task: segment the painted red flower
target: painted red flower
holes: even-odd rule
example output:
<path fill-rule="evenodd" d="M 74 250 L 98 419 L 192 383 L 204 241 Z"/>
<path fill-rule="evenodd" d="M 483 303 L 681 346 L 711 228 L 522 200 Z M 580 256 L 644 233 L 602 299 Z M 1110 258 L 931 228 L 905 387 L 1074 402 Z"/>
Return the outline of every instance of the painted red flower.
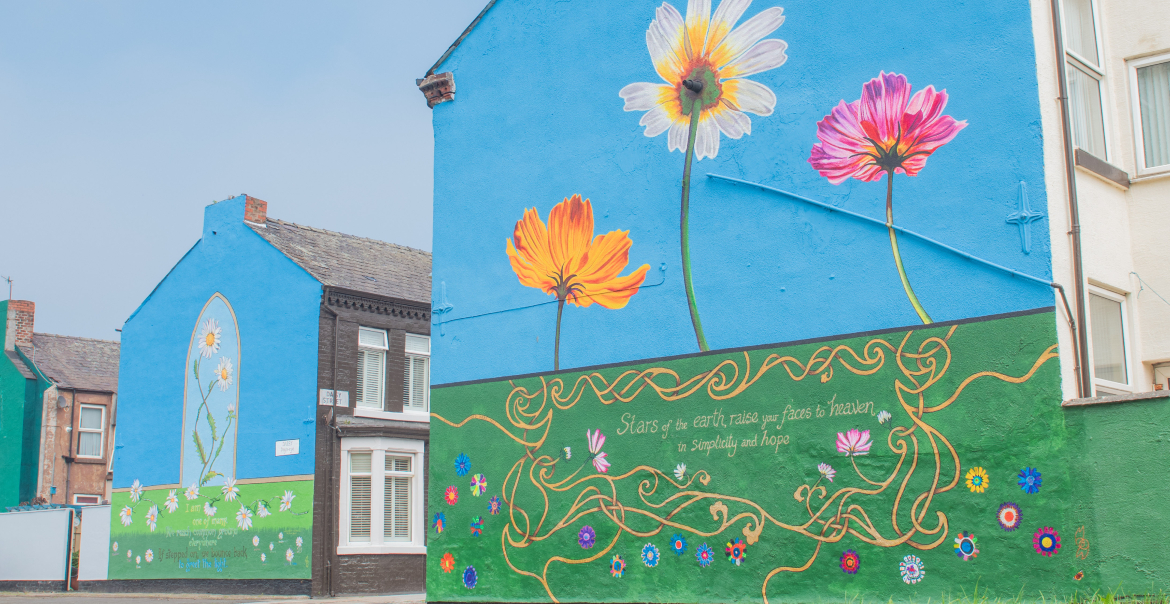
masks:
<path fill-rule="evenodd" d="M 843 572 L 850 574 L 856 574 L 859 568 L 860 561 L 858 553 L 854 550 L 849 549 L 845 551 L 841 556 L 840 561 L 840 566 Z"/>
<path fill-rule="evenodd" d="M 458 502 L 459 496 L 457 487 L 453 486 L 448 486 L 445 491 L 444 500 L 450 505 L 454 505 Z"/>
<path fill-rule="evenodd" d="M 851 177 L 867 182 L 879 180 L 885 172 L 903 173 L 913 177 L 924 167 L 927 157 L 944 144 L 950 142 L 967 123 L 942 114 L 948 99 L 946 91 L 937 91 L 931 85 L 911 96 L 911 87 L 904 75 L 883 73 L 863 86 L 861 99 L 848 103 L 843 100 L 818 125 L 818 143 L 813 146 L 809 163 L 833 184 L 839 184 Z"/>

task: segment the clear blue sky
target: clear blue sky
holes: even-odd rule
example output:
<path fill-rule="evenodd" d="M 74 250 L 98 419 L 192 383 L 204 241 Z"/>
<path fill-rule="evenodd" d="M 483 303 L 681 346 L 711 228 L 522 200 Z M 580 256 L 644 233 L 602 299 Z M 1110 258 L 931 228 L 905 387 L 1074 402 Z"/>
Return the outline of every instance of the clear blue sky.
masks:
<path fill-rule="evenodd" d="M 0 0 L 0 275 L 14 277 L 14 298 L 36 302 L 36 331 L 108 339 L 200 236 L 203 208 L 211 202 L 244 193 L 267 200 L 271 217 L 429 250 L 431 246 L 432 136 L 430 111 L 415 83 L 480 11 L 487 0 L 344 2 L 31 2 Z"/>

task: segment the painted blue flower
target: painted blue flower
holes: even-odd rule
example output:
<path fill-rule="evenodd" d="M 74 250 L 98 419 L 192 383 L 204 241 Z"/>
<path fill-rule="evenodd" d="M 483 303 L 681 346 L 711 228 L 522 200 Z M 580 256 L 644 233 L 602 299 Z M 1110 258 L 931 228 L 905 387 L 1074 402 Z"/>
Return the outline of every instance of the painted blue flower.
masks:
<path fill-rule="evenodd" d="M 677 555 L 681 556 L 687 550 L 687 540 L 680 534 L 674 534 L 671 540 L 671 548 Z"/>
<path fill-rule="evenodd" d="M 434 515 L 432 525 L 438 533 L 442 533 L 446 526 L 446 520 L 444 512 L 439 512 Z"/>
<path fill-rule="evenodd" d="M 583 548 L 586 549 L 592 548 L 595 544 L 596 536 L 594 529 L 590 526 L 586 525 L 579 531 L 578 540 L 579 545 Z"/>
<path fill-rule="evenodd" d="M 470 471 L 470 459 L 465 454 L 461 453 L 456 459 L 454 463 L 455 469 L 458 476 L 464 476 Z"/>
<path fill-rule="evenodd" d="M 1037 470 L 1027 466 L 1025 469 L 1020 471 L 1018 477 L 1018 484 L 1022 490 L 1029 494 L 1034 494 L 1038 492 L 1042 484 L 1041 473 Z"/>
<path fill-rule="evenodd" d="M 701 567 L 706 567 L 710 565 L 714 557 L 714 550 L 705 543 L 698 547 L 696 554 L 697 560 Z"/>
<path fill-rule="evenodd" d="M 648 543 L 641 549 L 641 554 L 642 560 L 647 567 L 654 567 L 658 564 L 660 556 L 659 550 L 655 545 Z"/>
<path fill-rule="evenodd" d="M 477 583 L 477 574 L 475 568 L 472 566 L 467 566 L 463 575 L 463 580 L 466 588 L 473 589 Z"/>

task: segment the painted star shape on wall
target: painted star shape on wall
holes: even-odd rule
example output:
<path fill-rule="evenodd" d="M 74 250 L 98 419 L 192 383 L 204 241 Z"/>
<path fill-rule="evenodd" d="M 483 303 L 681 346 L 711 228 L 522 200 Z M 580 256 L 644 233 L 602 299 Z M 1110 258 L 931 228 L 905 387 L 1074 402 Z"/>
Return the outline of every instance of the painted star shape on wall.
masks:
<path fill-rule="evenodd" d="M 1028 199 L 1026 181 L 1020 181 L 1018 189 L 1018 210 L 1007 217 L 1006 222 L 1017 225 L 1020 230 L 1021 246 L 1023 253 L 1030 254 L 1031 242 L 1031 233 L 1030 224 L 1045 217 L 1044 213 L 1030 208 Z"/>

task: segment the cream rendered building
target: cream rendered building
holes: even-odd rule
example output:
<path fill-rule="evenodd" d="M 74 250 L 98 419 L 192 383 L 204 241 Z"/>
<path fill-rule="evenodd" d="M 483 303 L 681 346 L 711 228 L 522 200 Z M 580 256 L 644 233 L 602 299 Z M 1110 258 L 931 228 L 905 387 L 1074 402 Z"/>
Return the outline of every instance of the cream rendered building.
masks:
<path fill-rule="evenodd" d="M 1163 0 L 1034 0 L 1032 4 L 1041 98 L 1054 281 L 1063 284 L 1074 325 L 1061 326 L 1060 343 L 1066 400 L 1094 396 L 1126 396 L 1170 392 L 1170 3 Z M 1054 301 L 1060 314 L 1068 318 L 1059 290 Z M 1070 172 L 1075 186 L 1071 200 L 1067 184 Z M 1079 233 L 1080 268 L 1077 259 L 1077 229 Z"/>

